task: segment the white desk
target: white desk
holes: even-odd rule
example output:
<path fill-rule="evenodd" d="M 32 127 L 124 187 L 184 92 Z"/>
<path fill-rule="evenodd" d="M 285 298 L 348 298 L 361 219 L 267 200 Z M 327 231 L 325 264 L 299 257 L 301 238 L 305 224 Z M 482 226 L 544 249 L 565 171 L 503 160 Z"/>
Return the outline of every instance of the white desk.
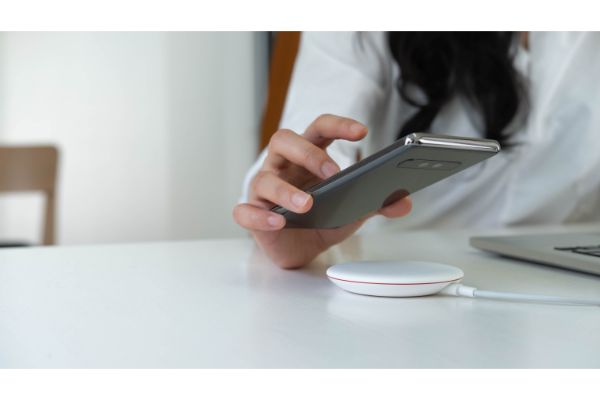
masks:
<path fill-rule="evenodd" d="M 306 269 L 285 272 L 270 264 L 255 248 L 251 240 L 229 240 L 0 250 L 0 367 L 600 367 L 600 312 L 599 308 L 516 303 L 448 297 L 401 299 L 364 297 L 340 291 L 325 278 L 325 270 L 331 262 L 350 259 L 426 259 L 459 265 L 467 274 L 463 283 L 485 289 L 600 297 L 600 277 L 502 259 L 468 248 L 466 232 L 418 232 L 355 237 L 323 256 Z"/>

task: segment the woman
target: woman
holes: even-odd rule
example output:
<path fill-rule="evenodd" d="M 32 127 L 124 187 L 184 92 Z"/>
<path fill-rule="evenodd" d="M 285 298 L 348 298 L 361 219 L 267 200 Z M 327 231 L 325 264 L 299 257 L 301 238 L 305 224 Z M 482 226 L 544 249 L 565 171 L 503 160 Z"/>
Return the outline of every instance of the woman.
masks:
<path fill-rule="evenodd" d="M 600 219 L 600 37 L 598 33 L 572 32 L 539 32 L 525 33 L 495 32 L 429 33 L 409 32 L 371 33 L 304 33 L 280 129 L 246 177 L 243 200 L 234 210 L 235 221 L 251 232 L 258 244 L 279 266 L 292 267 L 304 265 L 326 249 L 350 236 L 373 214 L 336 230 L 304 230 L 284 229 L 284 217 L 268 211 L 275 203 L 298 213 L 309 211 L 312 198 L 299 189 L 309 182 L 326 178 L 408 133 L 417 131 L 464 136 L 493 138 L 500 141 L 504 150 L 490 160 L 414 194 L 380 210 L 377 214 L 392 219 L 406 216 L 394 224 L 399 227 L 494 227 L 524 224 L 581 222 Z"/>

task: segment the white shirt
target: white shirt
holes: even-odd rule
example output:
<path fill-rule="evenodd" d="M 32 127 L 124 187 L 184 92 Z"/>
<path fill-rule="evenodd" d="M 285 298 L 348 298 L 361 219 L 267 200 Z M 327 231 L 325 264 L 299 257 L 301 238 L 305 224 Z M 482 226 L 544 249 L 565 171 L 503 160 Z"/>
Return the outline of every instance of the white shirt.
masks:
<path fill-rule="evenodd" d="M 385 223 L 400 228 L 460 227 L 485 228 L 526 224 L 585 222 L 600 220 L 600 33 L 570 32 L 532 32 L 529 37 L 529 51 L 519 46 L 515 58 L 515 67 L 527 81 L 530 105 L 526 121 L 514 135 L 521 146 L 507 150 L 484 162 L 411 195 L 414 210 L 405 218 L 371 222 L 371 227 Z M 328 149 L 328 153 L 343 169 L 355 162 L 358 151 L 364 157 L 392 143 L 404 121 L 416 110 L 401 100 L 396 87 L 399 70 L 389 51 L 385 32 L 357 33 L 353 32 L 320 33 L 310 32 L 303 35 L 280 126 L 301 133 L 320 114 L 327 113 L 351 117 L 369 126 L 369 135 L 359 143 L 337 140 Z M 478 115 L 470 110 L 469 105 L 457 98 L 445 107 L 435 119 L 429 131 L 433 133 L 475 137 L 482 137 Z M 246 176 L 243 199 L 247 198 L 248 184 L 264 160 L 264 152 Z"/>

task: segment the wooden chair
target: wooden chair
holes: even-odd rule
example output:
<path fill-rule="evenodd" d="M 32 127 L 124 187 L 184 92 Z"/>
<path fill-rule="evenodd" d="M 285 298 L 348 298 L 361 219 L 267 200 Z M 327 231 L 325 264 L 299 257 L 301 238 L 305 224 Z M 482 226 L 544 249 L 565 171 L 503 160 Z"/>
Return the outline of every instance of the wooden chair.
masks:
<path fill-rule="evenodd" d="M 271 137 L 278 128 L 285 103 L 286 96 L 300 42 L 300 32 L 277 32 L 275 39 L 272 53 L 270 63 L 268 90 L 261 126 L 260 151 L 268 144 Z"/>
<path fill-rule="evenodd" d="M 0 192 L 42 191 L 46 197 L 43 236 L 43 245 L 54 245 L 55 223 L 56 186 L 58 163 L 58 150 L 52 146 L 0 146 Z"/>

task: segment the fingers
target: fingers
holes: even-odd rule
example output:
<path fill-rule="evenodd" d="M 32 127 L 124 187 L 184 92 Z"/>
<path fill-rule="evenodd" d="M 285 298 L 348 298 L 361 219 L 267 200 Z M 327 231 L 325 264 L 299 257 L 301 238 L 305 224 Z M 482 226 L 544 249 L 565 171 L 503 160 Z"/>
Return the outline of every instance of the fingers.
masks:
<path fill-rule="evenodd" d="M 281 215 L 259 207 L 248 204 L 239 204 L 233 208 L 233 216 L 235 221 L 241 226 L 249 230 L 274 231 L 282 229 L 285 225 L 285 218 Z"/>
<path fill-rule="evenodd" d="M 263 166 L 263 170 L 256 175 L 252 181 L 252 199 L 250 203 L 237 205 L 233 211 L 234 220 L 245 229 L 267 231 L 281 230 L 285 225 L 285 218 L 281 215 L 268 210 L 271 204 L 276 204 L 296 213 L 305 213 L 312 207 L 313 203 L 312 197 L 280 177 L 290 173 L 286 171 L 290 164 L 301 167 L 312 174 L 322 179 L 326 179 L 338 172 L 340 168 L 324 150 L 334 139 L 342 139 L 356 141 L 362 139 L 367 133 L 367 127 L 352 119 L 327 114 L 319 117 L 308 127 L 304 135 L 299 135 L 289 130 L 280 130 L 274 134 L 269 145 L 268 155 Z"/>
<path fill-rule="evenodd" d="M 275 170 L 283 167 L 287 162 L 304 168 L 316 176 L 325 179 L 339 172 L 340 168 L 323 149 L 336 139 L 344 139 L 354 141 L 364 138 L 367 133 L 367 127 L 352 119 L 337 116 L 328 114 L 324 114 L 317 118 L 307 129 L 304 135 L 299 135 L 290 130 L 284 129 L 279 130 L 273 135 L 269 144 L 269 152 L 264 164 L 266 169 Z"/>
<path fill-rule="evenodd" d="M 405 197 L 379 210 L 379 214 L 380 214 L 388 218 L 395 218 L 402 217 L 406 215 L 411 212 L 412 206 L 412 202 L 409 197 Z"/>
<path fill-rule="evenodd" d="M 366 126 L 352 119 L 328 114 L 323 114 L 316 119 L 306 130 L 303 136 L 318 147 L 325 148 L 335 139 L 343 139 L 351 141 L 357 141 L 365 137 L 368 130 Z"/>
<path fill-rule="evenodd" d="M 304 168 L 316 176 L 326 179 L 338 172 L 340 169 L 333 159 L 322 149 L 313 144 L 301 136 L 290 130 L 281 129 L 273 135 L 269 144 L 269 155 L 265 161 L 265 168 L 276 170 L 288 161 Z"/>
<path fill-rule="evenodd" d="M 279 205 L 297 213 L 305 213 L 312 207 L 313 201 L 311 196 L 282 179 L 270 171 L 261 171 L 256 176 L 252 182 L 252 187 L 254 195 L 259 200 L 266 200 L 274 204 Z"/>

